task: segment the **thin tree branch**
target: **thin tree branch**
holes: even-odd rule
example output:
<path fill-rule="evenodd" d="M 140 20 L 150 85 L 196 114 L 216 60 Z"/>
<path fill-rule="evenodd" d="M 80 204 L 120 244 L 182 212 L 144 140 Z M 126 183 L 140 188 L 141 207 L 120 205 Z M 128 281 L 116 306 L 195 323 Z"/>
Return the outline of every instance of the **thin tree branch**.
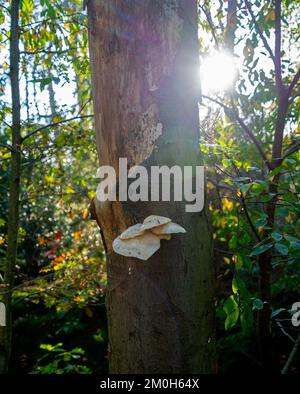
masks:
<path fill-rule="evenodd" d="M 300 142 L 293 144 L 284 154 L 282 158 L 282 160 L 286 159 L 289 156 L 296 152 L 300 149 Z"/>
<path fill-rule="evenodd" d="M 4 9 L 8 12 L 10 12 L 9 8 L 7 7 L 2 4 L 0 4 L 0 7 Z"/>
<path fill-rule="evenodd" d="M 285 128 L 286 120 L 289 104 L 289 98 L 287 94 L 288 90 L 283 84 L 282 80 L 281 59 L 281 0 L 275 0 L 275 59 L 274 63 L 275 67 L 275 74 L 277 93 L 277 100 L 278 108 L 276 120 L 275 131 L 272 150 L 272 158 L 271 165 L 272 169 L 277 168 L 281 163 L 284 128 Z"/>
<path fill-rule="evenodd" d="M 248 209 L 243 192 L 241 192 L 239 198 L 239 199 L 241 202 L 247 220 L 253 233 L 258 241 L 259 242 L 261 242 L 262 241 L 260 236 L 256 229 L 254 224 L 249 213 Z M 239 169 L 233 161 L 233 163 L 232 161 L 236 173 L 240 178 L 242 175 Z"/>
<path fill-rule="evenodd" d="M 79 49 L 81 48 L 73 47 L 75 48 L 70 48 L 63 50 L 58 51 L 52 50 L 45 50 L 27 51 L 21 51 L 20 54 L 30 55 L 43 54 L 49 54 L 58 55 L 62 54 L 75 50 Z"/>
<path fill-rule="evenodd" d="M 300 334 L 299 334 L 291 352 L 281 372 L 281 374 L 287 374 L 288 371 L 298 350 L 300 343 Z"/>
<path fill-rule="evenodd" d="M 52 17 L 37 21 L 26 24 L 19 25 L 22 30 L 25 27 L 32 26 L 38 24 L 43 24 L 48 22 L 51 21 L 51 22 L 56 20 L 63 21 L 65 17 L 66 18 L 70 18 L 74 17 L 78 15 L 79 16 L 83 14 L 80 12 L 76 12 L 76 13 L 64 15 L 57 17 Z M 68 20 L 64 22 L 66 23 L 70 23 L 74 21 L 73 20 L 69 21 Z"/>
<path fill-rule="evenodd" d="M 76 116 L 72 118 L 67 119 L 57 122 L 53 122 L 55 123 L 45 125 L 40 127 L 35 130 L 34 130 L 25 136 L 23 137 L 22 142 L 23 142 L 28 138 L 32 136 L 38 132 L 48 128 L 55 127 L 60 125 L 71 121 L 76 120 L 93 117 L 95 115 L 83 115 L 81 116 Z"/>
<path fill-rule="evenodd" d="M 295 342 L 295 341 L 293 337 L 286 331 L 278 319 L 277 318 L 276 323 L 284 335 L 288 337 L 294 344 Z"/>
<path fill-rule="evenodd" d="M 270 167 L 270 164 L 260 143 L 254 134 L 239 116 L 236 116 L 236 118 L 238 122 L 242 128 L 252 141 L 255 145 L 260 153 L 264 161 L 268 168 Z"/>
<path fill-rule="evenodd" d="M 251 5 L 248 0 L 245 0 L 245 2 L 246 8 L 247 8 L 255 27 L 260 37 L 263 42 L 264 46 L 265 47 L 274 63 L 275 63 L 275 57 L 269 45 L 267 40 L 259 26 L 259 25 L 257 21 L 257 17 L 255 16 L 251 7 Z"/>
<path fill-rule="evenodd" d="M 300 78 L 300 68 L 295 75 L 287 90 L 287 95 L 289 98 L 293 90 L 297 84 Z M 299 96 L 299 93 L 298 94 Z"/>
<path fill-rule="evenodd" d="M 248 209 L 243 193 L 239 196 L 239 201 L 241 202 L 246 218 L 255 237 L 259 242 L 261 242 L 261 238 L 255 227 L 250 215 Z M 233 189 L 229 186 L 225 185 L 221 185 L 216 182 L 213 179 L 209 178 L 207 179 L 217 187 L 228 189 L 233 192 Z M 232 162 L 233 165 L 236 173 L 240 178 L 241 174 L 239 168 L 236 166 L 234 162 Z M 225 157 L 229 158 L 225 151 L 224 153 Z"/>
<path fill-rule="evenodd" d="M 1 120 L 0 118 L 0 121 L 4 123 L 7 127 L 11 129 L 13 127 L 2 118 Z"/>
<path fill-rule="evenodd" d="M 92 101 L 92 98 L 90 98 L 87 100 L 86 101 L 81 107 L 79 110 L 78 114 L 79 112 L 79 114 L 83 112 L 84 108 Z"/>
<path fill-rule="evenodd" d="M 207 177 L 207 181 L 210 182 L 216 187 L 223 189 L 230 190 L 232 192 L 233 192 L 233 188 L 228 185 L 222 184 L 219 183 L 212 178 L 211 177 Z"/>
<path fill-rule="evenodd" d="M 246 134 L 255 145 L 264 161 L 268 168 L 270 169 L 270 164 L 262 147 L 259 141 L 254 134 L 241 118 L 236 114 L 234 110 L 229 107 L 218 100 L 215 99 L 205 95 L 201 96 L 219 105 L 227 111 L 229 118 L 231 114 L 234 116 L 231 116 L 232 119 L 237 121 Z"/>
<path fill-rule="evenodd" d="M 210 27 L 211 32 L 216 45 L 216 48 L 219 49 L 219 43 L 215 32 L 215 28 L 213 23 L 212 20 L 211 14 L 209 10 L 207 9 L 205 3 L 204 5 L 200 5 L 200 7 L 204 13 L 206 17 L 206 19 Z"/>
<path fill-rule="evenodd" d="M 237 0 L 228 0 L 227 3 L 228 4 L 227 9 L 227 23 L 225 31 L 224 40 L 226 47 L 233 56 L 235 43 L 237 24 Z"/>
<path fill-rule="evenodd" d="M 248 208 L 245 201 L 243 194 L 242 192 L 240 198 L 240 199 L 242 203 L 242 207 L 243 207 L 246 218 L 251 228 L 251 229 L 255 236 L 258 242 L 261 242 L 262 240 L 253 223 L 251 218 L 249 214 Z"/>
<path fill-rule="evenodd" d="M 278 95 L 279 99 L 284 93 L 284 87 L 282 81 L 281 59 L 281 0 L 275 0 L 275 56 L 274 60 L 275 70 L 275 76 Z"/>
<path fill-rule="evenodd" d="M 9 144 L 2 144 L 1 142 L 0 147 L 5 148 L 12 152 L 14 152 L 21 153 L 20 149 L 18 149 L 15 147 Z"/>
<path fill-rule="evenodd" d="M 217 10 L 217 14 L 222 14 L 223 12 L 223 8 L 224 2 L 223 0 L 219 0 L 219 6 Z M 222 32 L 223 30 L 224 32 L 225 28 L 223 22 L 222 23 L 222 18 L 219 18 L 219 26 Z"/>

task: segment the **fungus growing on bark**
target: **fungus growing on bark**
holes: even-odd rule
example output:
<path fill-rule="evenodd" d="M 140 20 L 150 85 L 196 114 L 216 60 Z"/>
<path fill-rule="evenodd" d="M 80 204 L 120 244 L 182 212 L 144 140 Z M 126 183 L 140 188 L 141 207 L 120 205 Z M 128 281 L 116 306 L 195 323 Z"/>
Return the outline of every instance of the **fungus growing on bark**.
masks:
<path fill-rule="evenodd" d="M 143 260 L 148 260 L 160 247 L 160 240 L 171 240 L 171 234 L 180 233 L 184 233 L 186 232 L 184 228 L 177 224 L 172 222 L 171 219 L 162 216 L 152 215 L 147 217 L 142 224 L 139 223 L 129 227 L 118 237 L 114 240 L 112 245 L 114 252 L 127 257 L 134 257 Z"/>
<path fill-rule="evenodd" d="M 158 226 L 171 222 L 171 219 L 161 216 L 153 215 L 149 215 L 144 221 L 141 228 L 144 230 L 149 230 Z"/>
<path fill-rule="evenodd" d="M 181 226 L 175 223 L 171 222 L 164 224 L 156 227 L 152 229 L 152 232 L 157 235 L 166 234 L 185 233 L 186 233 L 186 230 Z"/>
<path fill-rule="evenodd" d="M 134 238 L 139 236 L 143 234 L 144 230 L 141 230 L 142 224 L 139 223 L 132 226 L 131 226 L 127 229 L 120 235 L 120 239 L 125 240 Z"/>
<path fill-rule="evenodd" d="M 143 236 L 138 236 L 134 238 L 123 240 L 119 237 L 113 241 L 113 248 L 115 252 L 121 255 L 128 257 L 134 257 L 138 258 L 142 260 L 148 260 L 160 247 L 160 238 L 154 234 L 149 232 L 142 235 Z"/>

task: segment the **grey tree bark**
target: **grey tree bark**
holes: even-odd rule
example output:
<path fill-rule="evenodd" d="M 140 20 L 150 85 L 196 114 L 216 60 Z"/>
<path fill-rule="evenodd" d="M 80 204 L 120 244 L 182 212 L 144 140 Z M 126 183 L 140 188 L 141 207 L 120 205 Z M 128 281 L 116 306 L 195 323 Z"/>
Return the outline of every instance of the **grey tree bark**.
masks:
<path fill-rule="evenodd" d="M 110 373 L 210 373 L 216 371 L 214 317 L 214 277 L 211 253 L 211 238 L 206 209 L 200 213 L 185 213 L 185 202 L 112 202 L 100 203 L 95 199 L 97 220 L 100 225 L 107 251 L 107 266 L 108 276 L 107 303 L 110 349 L 109 353 Z M 183 166 L 194 166 L 203 164 L 199 155 L 199 132 L 198 103 L 200 94 L 197 31 L 197 0 L 116 0 L 89 0 L 88 5 L 89 35 L 93 96 L 96 127 L 97 146 L 101 165 L 113 165 L 118 175 L 118 160 L 123 157 L 127 158 L 129 167 L 139 163 L 149 169 L 152 165 Z M 111 242 L 127 227 L 142 220 L 151 213 L 169 217 L 186 228 L 187 234 L 162 242 L 161 249 L 146 262 L 114 254 Z"/>

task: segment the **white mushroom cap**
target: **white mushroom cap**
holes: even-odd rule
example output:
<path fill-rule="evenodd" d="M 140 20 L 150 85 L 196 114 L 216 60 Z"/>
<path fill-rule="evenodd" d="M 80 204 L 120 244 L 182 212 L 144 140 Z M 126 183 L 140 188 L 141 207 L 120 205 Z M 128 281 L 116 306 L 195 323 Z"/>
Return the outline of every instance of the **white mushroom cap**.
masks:
<path fill-rule="evenodd" d="M 150 215 L 145 219 L 141 228 L 143 230 L 148 230 L 167 223 L 171 222 L 171 219 L 170 219 L 166 217 L 154 215 Z"/>
<path fill-rule="evenodd" d="M 171 240 L 171 234 L 156 234 L 160 239 L 167 240 Z"/>
<path fill-rule="evenodd" d="M 177 224 L 172 222 L 171 219 L 162 216 L 152 215 L 146 218 L 142 224 L 139 223 L 129 227 L 118 237 L 114 240 L 112 246 L 114 251 L 119 254 L 128 257 L 134 257 L 143 260 L 148 260 L 160 247 L 160 239 L 170 240 L 173 233 L 185 233 L 186 231 L 184 228 Z"/>
<path fill-rule="evenodd" d="M 127 229 L 120 235 L 120 239 L 124 240 L 129 239 L 131 239 L 141 235 L 144 233 L 144 230 L 141 230 L 142 224 L 139 223 L 132 226 L 131 226 Z"/>
<path fill-rule="evenodd" d="M 186 233 L 186 230 L 181 226 L 175 223 L 171 222 L 165 224 L 154 228 L 151 230 L 153 233 L 158 235 L 163 234 L 183 233 Z"/>
<path fill-rule="evenodd" d="M 138 258 L 142 260 L 148 260 L 160 247 L 160 238 L 154 234 L 147 232 L 140 236 L 134 238 L 123 240 L 119 237 L 114 240 L 112 246 L 114 251 L 119 254 L 128 257 L 134 257 Z"/>

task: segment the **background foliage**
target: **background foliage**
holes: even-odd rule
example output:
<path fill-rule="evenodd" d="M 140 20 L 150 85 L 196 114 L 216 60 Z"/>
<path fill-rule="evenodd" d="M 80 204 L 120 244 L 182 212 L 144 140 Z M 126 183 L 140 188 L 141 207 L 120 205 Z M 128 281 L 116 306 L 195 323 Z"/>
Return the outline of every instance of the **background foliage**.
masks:
<path fill-rule="evenodd" d="M 299 214 L 299 142 L 300 138 L 299 117 L 299 45 L 299 1 L 282 1 L 280 16 L 276 16 L 275 9 L 281 2 L 276 1 L 256 2 L 240 1 L 216 2 L 200 1 L 200 32 L 201 59 L 216 50 L 225 51 L 233 56 L 238 66 L 235 87 L 222 92 L 204 92 L 203 105 L 206 110 L 201 126 L 201 146 L 209 172 L 210 209 L 214 231 L 216 268 L 219 292 L 217 312 L 219 319 L 219 342 L 222 368 L 226 371 L 244 367 L 262 368 L 257 340 L 258 330 L 257 319 L 264 306 L 259 282 L 262 276 L 260 263 L 267 254 L 270 261 L 270 274 L 269 327 L 273 350 L 271 355 L 276 369 L 281 370 L 286 363 L 289 350 L 299 338 L 299 330 L 291 324 L 291 305 L 299 300 L 300 267 Z M 279 79 L 287 87 L 296 82 L 289 95 L 282 141 L 282 154 L 279 162 L 274 159 L 275 136 L 281 114 Z M 275 216 L 271 221 L 268 215 L 271 203 L 275 208 Z M 276 53 L 276 39 L 281 33 L 281 48 Z M 280 68 L 276 68 L 276 61 L 282 64 Z"/>
<path fill-rule="evenodd" d="M 20 16 L 20 47 L 22 128 L 23 132 L 20 222 L 18 241 L 18 258 L 15 276 L 15 289 L 13 294 L 14 324 L 12 370 L 39 373 L 83 373 L 106 370 L 106 328 L 104 294 L 106 280 L 104 254 L 97 225 L 90 218 L 89 206 L 96 189 L 95 175 L 97 167 L 96 145 L 93 127 L 87 39 L 86 16 L 83 12 L 81 1 L 45 1 L 22 0 Z M 7 184 L 10 174 L 10 152 L 11 134 L 9 126 L 11 119 L 8 52 L 10 15 L 8 2 L 0 7 L 1 35 L 1 119 L 1 180 L 1 222 L 1 259 L 5 260 L 7 204 Z"/>

